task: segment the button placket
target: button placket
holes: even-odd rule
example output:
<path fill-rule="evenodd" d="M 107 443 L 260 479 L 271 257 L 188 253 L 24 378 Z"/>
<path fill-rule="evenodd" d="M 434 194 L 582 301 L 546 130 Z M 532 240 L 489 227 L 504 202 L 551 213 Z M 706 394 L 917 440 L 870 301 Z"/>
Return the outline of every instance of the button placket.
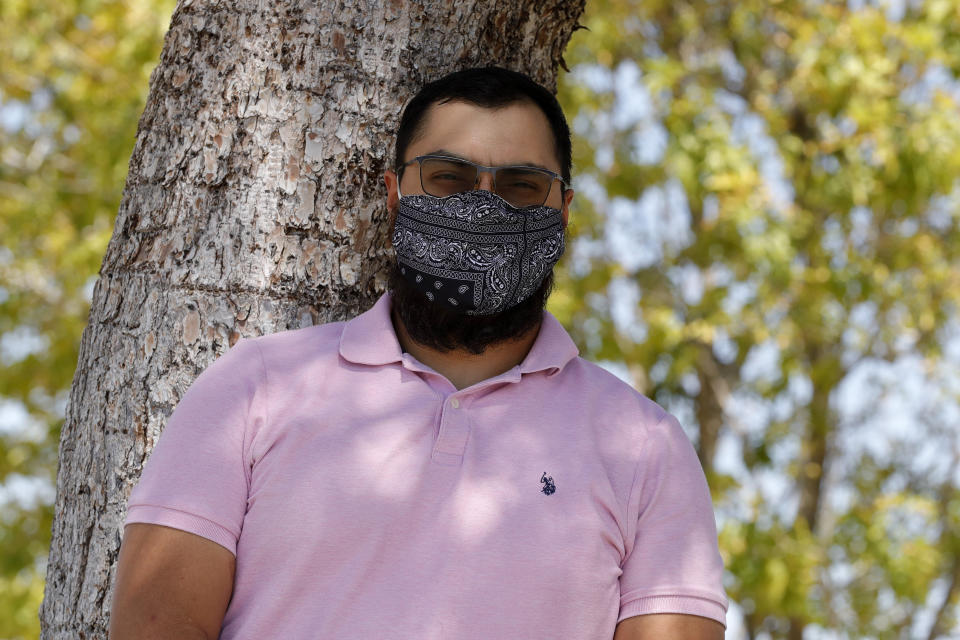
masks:
<path fill-rule="evenodd" d="M 469 433 L 469 421 L 466 412 L 460 409 L 463 403 L 457 398 L 450 398 L 446 401 L 441 414 L 441 422 L 437 439 L 434 449 L 434 458 L 442 461 L 460 463 L 462 459 Z"/>

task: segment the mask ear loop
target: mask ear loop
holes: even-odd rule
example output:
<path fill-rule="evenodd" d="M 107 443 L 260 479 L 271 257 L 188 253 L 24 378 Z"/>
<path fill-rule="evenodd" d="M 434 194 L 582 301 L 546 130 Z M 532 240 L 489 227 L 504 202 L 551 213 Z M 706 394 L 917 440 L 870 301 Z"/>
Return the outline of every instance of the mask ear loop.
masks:
<path fill-rule="evenodd" d="M 397 172 L 397 192 L 398 198 L 402 198 L 403 194 L 401 193 L 400 184 L 402 180 L 402 176 L 406 166 L 404 165 L 399 168 Z"/>

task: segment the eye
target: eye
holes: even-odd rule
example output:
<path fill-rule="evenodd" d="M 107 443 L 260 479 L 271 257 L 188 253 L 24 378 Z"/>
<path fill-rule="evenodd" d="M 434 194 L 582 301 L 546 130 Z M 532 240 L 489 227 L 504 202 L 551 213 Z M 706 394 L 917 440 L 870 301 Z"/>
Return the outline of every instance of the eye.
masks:
<path fill-rule="evenodd" d="M 432 180 L 445 181 L 462 181 L 466 178 L 461 174 L 456 173 L 452 172 L 438 172 L 430 175 L 429 178 Z"/>
<path fill-rule="evenodd" d="M 540 190 L 541 185 L 529 181 L 519 180 L 512 180 L 505 186 L 510 189 L 527 190 Z"/>
<path fill-rule="evenodd" d="M 507 169 L 502 171 L 498 176 L 498 182 L 499 188 L 516 192 L 529 193 L 538 193 L 548 189 L 550 185 L 550 179 L 544 174 L 528 170 L 516 169 Z"/>
<path fill-rule="evenodd" d="M 424 160 L 421 166 L 421 174 L 426 181 L 438 185 L 455 185 L 461 187 L 475 177 L 476 173 L 472 166 L 454 161 L 436 158 L 430 158 Z"/>

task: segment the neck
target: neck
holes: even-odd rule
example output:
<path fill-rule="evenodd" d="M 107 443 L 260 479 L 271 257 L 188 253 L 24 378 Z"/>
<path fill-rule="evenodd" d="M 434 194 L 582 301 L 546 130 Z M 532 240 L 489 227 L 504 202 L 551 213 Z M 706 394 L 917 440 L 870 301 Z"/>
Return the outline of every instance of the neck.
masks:
<path fill-rule="evenodd" d="M 415 342 L 410 336 L 399 317 L 392 313 L 391 317 L 398 340 L 404 352 L 409 353 L 419 361 L 445 377 L 459 390 L 501 374 L 520 364 L 532 348 L 539 331 L 539 324 L 518 338 L 489 346 L 479 355 L 463 349 L 456 349 L 449 351 L 440 351 Z"/>

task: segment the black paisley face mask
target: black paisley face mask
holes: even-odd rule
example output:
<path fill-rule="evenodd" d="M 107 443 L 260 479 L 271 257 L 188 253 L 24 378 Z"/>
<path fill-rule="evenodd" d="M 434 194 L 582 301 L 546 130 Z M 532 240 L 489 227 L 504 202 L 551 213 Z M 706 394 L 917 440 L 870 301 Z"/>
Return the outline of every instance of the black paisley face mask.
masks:
<path fill-rule="evenodd" d="M 564 252 L 564 230 L 561 210 L 546 206 L 518 209 L 490 191 L 475 190 L 441 198 L 427 195 L 406 195 L 401 197 L 392 240 L 401 275 L 432 302 L 469 315 L 491 315 L 513 307 L 534 293 Z"/>

